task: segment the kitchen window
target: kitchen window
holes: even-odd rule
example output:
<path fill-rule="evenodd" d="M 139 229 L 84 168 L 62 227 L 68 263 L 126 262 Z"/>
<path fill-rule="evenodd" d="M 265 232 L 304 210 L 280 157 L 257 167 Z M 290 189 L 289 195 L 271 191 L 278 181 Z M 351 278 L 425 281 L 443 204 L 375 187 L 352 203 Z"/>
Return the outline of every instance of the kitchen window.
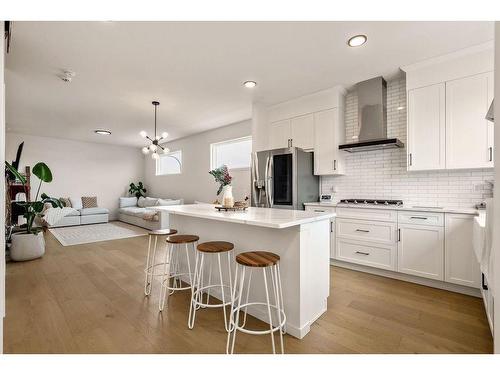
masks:
<path fill-rule="evenodd" d="M 156 161 L 156 176 L 163 175 L 182 174 L 182 153 L 181 149 L 176 151 L 172 151 L 168 153 L 164 154 L 160 154 L 160 157 Z"/>
<path fill-rule="evenodd" d="M 251 164 L 252 140 L 251 136 L 233 139 L 211 144 L 211 169 L 217 168 L 223 165 L 227 165 L 228 169 L 249 169 Z"/>

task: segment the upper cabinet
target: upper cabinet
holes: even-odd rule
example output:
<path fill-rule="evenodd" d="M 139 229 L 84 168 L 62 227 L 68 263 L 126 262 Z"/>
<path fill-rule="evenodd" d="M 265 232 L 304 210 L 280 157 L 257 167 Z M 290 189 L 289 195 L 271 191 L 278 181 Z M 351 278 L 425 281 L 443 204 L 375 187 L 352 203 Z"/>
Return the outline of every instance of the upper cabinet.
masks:
<path fill-rule="evenodd" d="M 408 91 L 408 105 L 407 109 L 408 117 L 407 140 L 408 154 L 408 170 L 422 170 L 445 169 L 445 84 L 441 83 Z"/>
<path fill-rule="evenodd" d="M 493 123 L 485 119 L 489 106 L 493 97 L 493 73 L 489 72 L 446 82 L 446 165 L 448 169 L 463 168 L 482 168 L 493 167 L 493 138 Z"/>
<path fill-rule="evenodd" d="M 493 51 L 492 44 L 488 43 L 402 68 L 407 73 L 407 136 L 408 154 L 407 165 L 409 171 L 444 169 L 465 169 L 493 167 L 493 124 L 484 118 L 493 99 Z"/>
<path fill-rule="evenodd" d="M 345 141 L 344 107 L 345 95 L 345 90 L 340 86 L 298 98 L 267 108 L 266 116 L 268 127 L 268 149 L 292 147 L 297 147 L 314 152 L 314 174 L 319 175 L 332 175 L 344 173 L 344 153 L 338 150 L 338 146 Z"/>
<path fill-rule="evenodd" d="M 343 107 L 322 111 L 314 114 L 314 175 L 321 175 L 344 174 L 345 165 L 343 152 L 338 149 L 339 143 L 344 142 L 345 134 L 343 116 Z"/>

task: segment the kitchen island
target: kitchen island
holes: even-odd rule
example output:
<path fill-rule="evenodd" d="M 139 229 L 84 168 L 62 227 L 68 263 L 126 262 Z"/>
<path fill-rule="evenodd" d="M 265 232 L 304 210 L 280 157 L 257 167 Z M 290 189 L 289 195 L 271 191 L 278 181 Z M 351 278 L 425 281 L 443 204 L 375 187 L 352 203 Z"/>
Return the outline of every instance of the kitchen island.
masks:
<path fill-rule="evenodd" d="M 200 236 L 200 242 L 221 240 L 235 243 L 235 254 L 247 251 L 263 250 L 273 252 L 280 256 L 280 265 L 285 311 L 287 318 L 286 327 L 287 333 L 301 339 L 309 332 L 311 324 L 326 311 L 329 289 L 330 218 L 336 215 L 332 213 L 318 213 L 305 211 L 251 207 L 244 211 L 228 212 L 218 212 L 212 204 L 194 204 L 192 205 L 162 206 L 154 208 L 169 215 L 170 228 L 177 229 L 180 234 L 192 234 Z M 256 276 L 252 281 L 250 301 L 265 301 L 263 280 Z M 247 312 L 261 320 L 268 322 L 267 311 L 257 306 Z M 215 289 L 213 295 L 218 296 Z M 223 276 L 226 280 L 228 275 Z"/>

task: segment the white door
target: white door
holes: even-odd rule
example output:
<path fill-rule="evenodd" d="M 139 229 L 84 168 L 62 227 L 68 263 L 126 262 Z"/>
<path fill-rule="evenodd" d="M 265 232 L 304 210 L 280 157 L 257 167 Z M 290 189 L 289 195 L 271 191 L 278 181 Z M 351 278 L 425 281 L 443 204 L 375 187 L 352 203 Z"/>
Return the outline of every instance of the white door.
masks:
<path fill-rule="evenodd" d="M 407 163 L 409 171 L 424 170 L 445 169 L 445 84 L 441 83 L 408 91 L 408 137 L 407 141 L 408 151 L 408 158 Z"/>
<path fill-rule="evenodd" d="M 338 142 L 335 138 L 335 127 L 338 126 L 338 108 L 314 113 L 314 175 L 331 175 L 336 173 L 338 168 L 338 162 L 335 161 L 337 152 Z"/>
<path fill-rule="evenodd" d="M 312 150 L 314 141 L 314 125 L 313 114 L 306 115 L 294 118 L 291 119 L 291 132 L 292 146 L 301 148 L 305 150 Z"/>
<path fill-rule="evenodd" d="M 284 120 L 272 123 L 271 122 L 270 128 L 269 147 L 270 149 L 283 148 L 289 147 L 289 141 L 291 138 L 291 131 L 290 120 Z"/>
<path fill-rule="evenodd" d="M 398 271 L 404 273 L 437 280 L 444 280 L 444 227 L 407 224 L 399 224 L 399 230 L 398 255 Z"/>
<path fill-rule="evenodd" d="M 445 281 L 470 287 L 479 288 L 480 284 L 480 268 L 473 249 L 473 228 L 474 216 L 461 214 L 448 214 L 447 212 L 445 222 Z"/>
<path fill-rule="evenodd" d="M 491 139 L 492 133 L 489 122 L 485 119 L 491 100 L 491 92 L 493 84 L 493 73 L 485 73 L 447 82 L 446 87 L 446 164 L 448 169 L 467 168 L 484 168 L 493 166 L 492 158 Z"/>

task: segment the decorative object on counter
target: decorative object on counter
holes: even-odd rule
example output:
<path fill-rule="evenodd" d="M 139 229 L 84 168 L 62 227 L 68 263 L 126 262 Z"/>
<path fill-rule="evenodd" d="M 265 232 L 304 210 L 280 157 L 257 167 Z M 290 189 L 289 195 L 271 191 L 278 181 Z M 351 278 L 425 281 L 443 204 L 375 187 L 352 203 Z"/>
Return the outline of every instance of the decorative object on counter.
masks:
<path fill-rule="evenodd" d="M 44 192 L 39 196 L 41 186 L 42 182 L 49 183 L 52 181 L 53 177 L 49 168 L 44 162 L 39 162 L 33 167 L 32 172 L 40 181 L 34 201 L 16 202 L 16 204 L 24 208 L 24 214 L 23 216 L 26 220 L 25 228 L 27 232 L 22 232 L 13 234 L 11 240 L 12 242 L 10 252 L 11 259 L 15 261 L 21 261 L 35 259 L 41 257 L 45 251 L 45 241 L 40 227 L 34 227 L 35 218 L 41 218 L 46 204 L 48 204 L 55 208 L 63 208 L 62 204 L 58 199 L 49 197 Z M 27 179 L 22 175 L 11 165 L 7 162 L 5 162 L 7 168 L 22 184 L 26 188 Z"/>
<path fill-rule="evenodd" d="M 216 182 L 220 184 L 217 194 L 218 195 L 223 191 L 222 202 L 223 207 L 234 207 L 234 198 L 232 192 L 232 188 L 231 184 L 232 178 L 229 174 L 228 167 L 224 165 L 220 167 L 209 171 L 209 172 L 214 178 Z"/>
<path fill-rule="evenodd" d="M 249 205 L 249 198 L 247 195 L 243 201 L 237 201 L 234 203 L 234 207 L 239 208 L 247 208 Z"/>
<path fill-rule="evenodd" d="M 130 183 L 128 192 L 132 195 L 133 195 L 137 198 L 141 197 L 145 197 L 145 194 L 147 191 L 144 187 L 143 183 L 140 180 L 137 185 L 134 183 Z"/>
<path fill-rule="evenodd" d="M 248 206 L 235 206 L 231 207 L 219 206 L 215 206 L 215 208 L 219 211 L 244 211 L 246 210 Z"/>

